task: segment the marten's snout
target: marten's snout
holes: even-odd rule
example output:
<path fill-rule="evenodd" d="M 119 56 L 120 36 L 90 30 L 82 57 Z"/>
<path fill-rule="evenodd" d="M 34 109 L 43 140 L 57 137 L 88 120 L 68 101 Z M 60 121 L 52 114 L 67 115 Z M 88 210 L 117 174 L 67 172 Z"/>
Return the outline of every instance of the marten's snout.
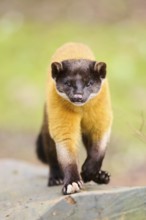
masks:
<path fill-rule="evenodd" d="M 83 94 L 79 93 L 75 93 L 77 94 L 74 94 L 74 96 L 72 100 L 74 102 L 82 102 L 83 100 Z"/>

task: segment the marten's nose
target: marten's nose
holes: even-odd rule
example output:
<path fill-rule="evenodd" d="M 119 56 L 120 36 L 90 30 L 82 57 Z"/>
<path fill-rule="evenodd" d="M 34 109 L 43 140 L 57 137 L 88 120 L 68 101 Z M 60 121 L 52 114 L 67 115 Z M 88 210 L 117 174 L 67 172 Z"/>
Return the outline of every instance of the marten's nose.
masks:
<path fill-rule="evenodd" d="M 75 93 L 77 94 L 74 94 L 74 102 L 81 102 L 83 99 L 83 94 L 79 93 Z"/>

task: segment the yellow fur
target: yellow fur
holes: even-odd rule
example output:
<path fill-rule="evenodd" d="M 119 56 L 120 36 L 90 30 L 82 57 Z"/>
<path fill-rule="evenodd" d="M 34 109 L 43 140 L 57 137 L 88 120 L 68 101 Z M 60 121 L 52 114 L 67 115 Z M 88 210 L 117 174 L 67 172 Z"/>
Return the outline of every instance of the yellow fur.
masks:
<path fill-rule="evenodd" d="M 49 68 L 49 75 L 47 97 L 47 101 L 46 99 L 47 105 L 48 123 L 50 133 L 52 137 L 56 143 L 61 143 L 61 146 L 65 146 L 68 151 L 70 152 L 76 157 L 77 146 L 77 142 L 81 133 L 81 132 L 90 134 L 94 141 L 99 142 L 101 141 L 107 131 L 108 132 L 110 130 L 112 122 L 112 113 L 109 92 L 107 79 L 104 80 L 102 87 L 99 94 L 84 105 L 79 107 L 75 106 L 71 103 L 65 100 L 57 94 L 54 81 L 51 76 L 51 68 Z M 75 43 L 70 43 L 64 45 L 56 51 L 52 58 L 51 62 L 58 62 L 69 59 L 85 59 L 96 60 L 92 52 L 86 45 Z"/>

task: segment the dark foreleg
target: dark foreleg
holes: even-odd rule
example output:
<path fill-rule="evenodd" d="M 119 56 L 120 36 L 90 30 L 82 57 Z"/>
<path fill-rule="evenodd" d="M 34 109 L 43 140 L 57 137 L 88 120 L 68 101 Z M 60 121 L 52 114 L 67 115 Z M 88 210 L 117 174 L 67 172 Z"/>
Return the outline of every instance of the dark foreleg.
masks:
<path fill-rule="evenodd" d="M 87 153 L 87 157 L 82 167 L 82 170 L 81 175 L 83 179 L 84 182 L 93 181 L 99 184 L 105 184 L 109 183 L 110 179 L 110 176 L 106 171 L 102 171 L 101 169 L 103 160 L 105 155 L 106 149 L 106 143 L 108 139 L 106 136 L 100 141 L 93 141 L 91 137 L 87 135 L 83 134 L 82 136 L 83 142 L 85 146 Z M 107 135 L 108 137 L 108 134 Z"/>

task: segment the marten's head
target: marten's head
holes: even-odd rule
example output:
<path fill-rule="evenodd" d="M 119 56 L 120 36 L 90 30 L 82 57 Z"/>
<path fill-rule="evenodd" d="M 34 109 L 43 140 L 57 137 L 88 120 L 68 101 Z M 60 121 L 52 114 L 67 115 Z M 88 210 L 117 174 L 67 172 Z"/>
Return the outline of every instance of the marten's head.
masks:
<path fill-rule="evenodd" d="M 51 66 L 52 68 L 52 76 L 55 81 L 56 85 L 56 89 L 58 94 L 65 99 L 69 101 L 75 105 L 80 106 L 84 104 L 89 100 L 94 97 L 99 93 L 102 83 L 106 76 L 106 64 L 103 62 L 99 62 L 83 59 L 76 60 L 72 59 L 73 60 L 67 60 L 60 62 L 53 62 Z"/>

